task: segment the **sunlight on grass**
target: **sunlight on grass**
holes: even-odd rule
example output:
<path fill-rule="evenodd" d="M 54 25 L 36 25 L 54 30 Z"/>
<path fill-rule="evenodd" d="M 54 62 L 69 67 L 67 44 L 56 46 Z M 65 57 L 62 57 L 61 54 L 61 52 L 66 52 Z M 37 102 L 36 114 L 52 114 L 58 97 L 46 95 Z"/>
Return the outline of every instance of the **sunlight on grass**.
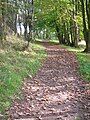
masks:
<path fill-rule="evenodd" d="M 81 47 L 77 48 L 68 46 L 62 45 L 62 47 L 68 49 L 70 51 L 76 52 L 80 52 L 84 51 L 84 47 Z"/>
<path fill-rule="evenodd" d="M 20 85 L 21 87 L 24 78 L 28 76 L 33 76 L 35 74 L 42 64 L 41 65 L 41 60 L 45 58 L 46 57 L 46 53 L 44 49 L 45 48 L 40 45 L 35 44 L 31 44 L 30 46 L 32 49 L 32 51 L 31 52 L 25 51 L 24 52 L 20 51 L 16 51 L 12 49 L 5 51 L 2 52 L 0 49 L 0 112 L 4 112 L 10 105 L 15 93 L 18 95 L 19 93 Z"/>
<path fill-rule="evenodd" d="M 50 42 L 57 43 L 59 43 L 59 41 L 55 39 L 51 40 L 50 41 Z"/>

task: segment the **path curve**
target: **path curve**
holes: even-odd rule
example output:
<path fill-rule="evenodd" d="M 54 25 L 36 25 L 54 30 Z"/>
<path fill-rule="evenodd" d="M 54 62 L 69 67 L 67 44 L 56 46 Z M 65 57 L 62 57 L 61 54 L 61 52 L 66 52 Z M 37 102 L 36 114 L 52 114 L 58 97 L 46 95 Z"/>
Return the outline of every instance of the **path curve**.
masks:
<path fill-rule="evenodd" d="M 62 48 L 58 45 L 52 45 L 47 43 L 43 43 L 46 48 L 46 49 L 48 56 L 45 61 L 42 67 L 38 72 L 34 78 L 25 80 L 22 90 L 23 95 L 22 99 L 16 99 L 13 103 L 13 104 L 8 113 L 9 115 L 9 119 L 12 120 L 18 119 L 21 120 L 90 120 L 90 110 L 87 106 L 89 105 L 89 101 L 86 98 L 89 96 L 86 96 L 85 89 L 86 83 L 82 80 L 81 79 L 77 71 L 78 67 L 78 65 L 75 54 L 66 50 Z"/>

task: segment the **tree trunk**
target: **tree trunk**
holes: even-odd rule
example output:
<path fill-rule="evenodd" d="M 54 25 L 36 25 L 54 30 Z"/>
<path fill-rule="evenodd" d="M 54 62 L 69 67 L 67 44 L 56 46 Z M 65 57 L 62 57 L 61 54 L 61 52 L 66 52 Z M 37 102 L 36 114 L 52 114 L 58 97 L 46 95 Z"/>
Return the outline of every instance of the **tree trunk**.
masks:
<path fill-rule="evenodd" d="M 58 25 L 56 25 L 56 31 L 57 37 L 58 39 L 60 44 L 63 44 L 63 35 L 64 34 L 60 33 L 60 27 L 59 29 Z"/>
<path fill-rule="evenodd" d="M 29 18 L 29 38 L 28 42 L 32 41 L 33 37 L 33 17 L 34 7 L 33 9 L 34 5 L 32 4 L 34 4 L 33 0 L 31 0 L 29 4 L 31 4 L 31 8 L 29 10 L 29 14 L 28 12 Z"/>
<path fill-rule="evenodd" d="M 70 24 L 70 29 L 71 41 L 70 46 L 73 47 L 74 47 L 74 41 L 73 28 L 73 21 L 71 17 Z"/>
<path fill-rule="evenodd" d="M 90 50 L 90 29 L 88 28 L 87 30 L 86 22 L 85 9 L 84 1 L 82 0 L 81 1 L 82 12 L 83 20 L 83 26 L 84 38 L 86 42 L 86 50 L 85 48 L 84 52 L 89 52 Z M 90 15 L 90 11 L 87 10 L 90 10 L 90 0 L 89 1 L 89 7 L 87 1 L 87 0 L 86 1 L 86 7 L 87 19 L 89 19 Z M 89 24 L 89 21 L 88 22 Z M 88 26 L 89 28 L 89 25 Z"/>
<path fill-rule="evenodd" d="M 86 52 L 90 52 L 90 0 L 87 1 L 87 0 L 86 1 L 86 8 L 87 20 L 88 28 L 87 33 L 87 37 L 86 48 Z"/>
<path fill-rule="evenodd" d="M 74 46 L 74 47 L 78 47 L 78 27 L 76 19 L 77 13 L 77 0 L 72 0 L 73 4 L 73 34 L 74 42 L 73 40 Z"/>
<path fill-rule="evenodd" d="M 70 40 L 69 31 L 70 33 L 69 27 L 69 23 L 67 21 L 67 45 L 70 45 Z"/>
<path fill-rule="evenodd" d="M 26 19 L 25 17 L 24 28 L 24 35 L 26 41 L 27 39 L 27 24 Z"/>

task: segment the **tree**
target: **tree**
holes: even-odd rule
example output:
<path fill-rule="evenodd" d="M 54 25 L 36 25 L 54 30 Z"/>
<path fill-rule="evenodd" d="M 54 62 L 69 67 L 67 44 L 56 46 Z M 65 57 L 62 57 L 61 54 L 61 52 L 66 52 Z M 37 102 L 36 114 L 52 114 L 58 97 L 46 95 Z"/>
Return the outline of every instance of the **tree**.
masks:
<path fill-rule="evenodd" d="M 90 0 L 85 0 L 85 3 L 84 0 L 80 0 L 81 2 L 82 11 L 83 23 L 83 28 L 84 38 L 86 42 L 86 47 L 85 52 L 90 52 Z M 86 15 L 85 13 L 86 11 Z M 85 4 L 86 4 L 86 5 L 85 6 Z"/>
<path fill-rule="evenodd" d="M 57 1 L 51 0 L 47 0 L 49 1 L 43 0 L 34 0 L 36 1 L 30 0 L 1 0 L 0 9 L 0 32 L 1 40 L 2 42 L 4 38 L 5 40 L 6 33 L 7 35 L 8 28 L 15 34 L 17 35 L 18 31 L 18 27 L 19 25 L 20 32 L 19 34 L 23 36 L 24 35 L 25 40 L 29 42 L 28 43 L 27 48 L 28 46 L 30 41 L 32 41 L 32 37 L 38 37 L 42 39 L 51 39 L 53 35 L 58 39 L 60 44 L 64 44 L 69 45 L 73 47 L 78 47 L 78 41 L 83 38 L 83 35 L 86 42 L 86 47 L 85 51 L 88 52 L 90 51 L 90 0 L 55 0 Z M 22 25 L 24 28 L 24 34 L 22 34 Z M 82 36 L 82 29 L 84 31 Z"/>

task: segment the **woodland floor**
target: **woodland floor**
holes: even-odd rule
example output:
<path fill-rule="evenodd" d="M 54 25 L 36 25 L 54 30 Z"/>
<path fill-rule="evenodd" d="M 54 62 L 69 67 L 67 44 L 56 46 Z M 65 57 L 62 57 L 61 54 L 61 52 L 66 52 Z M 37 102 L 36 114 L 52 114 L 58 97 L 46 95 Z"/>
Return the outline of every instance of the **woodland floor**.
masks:
<path fill-rule="evenodd" d="M 58 45 L 54 45 L 46 43 L 43 43 L 43 44 L 46 48 L 47 53 L 48 55 L 43 64 L 41 69 L 38 72 L 32 79 L 28 78 L 26 79 L 22 88 L 22 99 L 18 99 L 14 100 L 13 104 L 7 113 L 8 113 L 9 117 L 9 120 L 13 120 L 17 119 L 22 120 L 90 120 L 90 100 L 89 83 L 84 81 L 83 81 L 78 72 L 78 62 L 77 62 L 75 54 L 72 52 L 67 51 L 66 49 L 62 48 Z"/>

